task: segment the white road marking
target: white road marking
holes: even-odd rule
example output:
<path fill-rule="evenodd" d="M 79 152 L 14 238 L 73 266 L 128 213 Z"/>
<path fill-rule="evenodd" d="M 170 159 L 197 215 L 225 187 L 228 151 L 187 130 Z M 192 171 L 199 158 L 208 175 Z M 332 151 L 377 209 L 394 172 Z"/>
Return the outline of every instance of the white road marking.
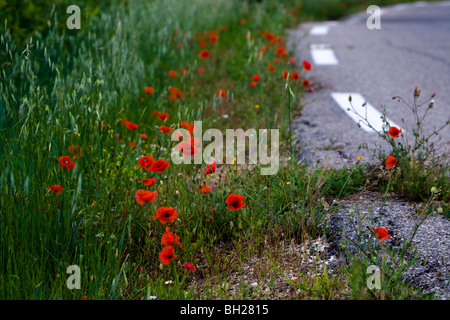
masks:
<path fill-rule="evenodd" d="M 353 107 L 361 116 L 366 117 L 369 123 L 373 126 L 375 130 L 381 133 L 383 130 L 383 122 L 381 118 L 382 114 L 366 101 L 362 95 L 358 93 L 337 93 L 335 92 L 330 94 L 335 101 L 347 114 L 351 118 L 357 123 L 360 123 L 362 129 L 368 132 L 374 132 L 371 128 L 362 122 L 360 117 L 353 112 L 349 101 L 349 97 L 351 94 L 352 99 L 351 103 Z M 389 123 L 390 126 L 394 126 L 400 129 L 402 129 L 399 125 L 388 119 L 386 119 Z M 366 102 L 365 106 L 362 105 Z M 350 107 L 350 111 L 348 110 Z"/>
<path fill-rule="evenodd" d="M 312 28 L 311 29 L 309 33 L 311 35 L 324 35 L 328 34 L 329 28 L 328 26 L 324 26 L 318 25 L 320 26 L 315 26 Z"/>
<path fill-rule="evenodd" d="M 310 47 L 311 51 L 311 55 L 314 63 L 317 65 L 336 65 L 339 63 L 334 53 L 334 52 L 329 46 L 321 44 L 312 44 Z"/>

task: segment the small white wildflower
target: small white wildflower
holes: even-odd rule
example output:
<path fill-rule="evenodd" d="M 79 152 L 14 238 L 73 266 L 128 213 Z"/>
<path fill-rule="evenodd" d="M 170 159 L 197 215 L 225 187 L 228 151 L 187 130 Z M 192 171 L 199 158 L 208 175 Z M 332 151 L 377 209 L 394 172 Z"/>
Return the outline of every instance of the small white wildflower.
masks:
<path fill-rule="evenodd" d="M 169 280 L 165 282 L 166 286 L 167 284 L 171 284 L 174 282 L 171 280 Z"/>

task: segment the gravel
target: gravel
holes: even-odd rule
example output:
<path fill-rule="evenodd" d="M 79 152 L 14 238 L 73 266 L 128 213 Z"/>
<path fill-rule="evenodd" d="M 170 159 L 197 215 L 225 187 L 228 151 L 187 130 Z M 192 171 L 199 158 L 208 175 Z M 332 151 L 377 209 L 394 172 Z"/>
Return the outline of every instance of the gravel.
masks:
<path fill-rule="evenodd" d="M 367 225 L 373 228 L 380 227 L 388 229 L 392 237 L 383 241 L 388 247 L 400 251 L 404 240 L 409 239 L 414 226 L 418 218 L 416 212 L 421 212 L 406 202 L 397 200 L 392 198 L 383 203 L 382 199 L 377 200 L 378 194 L 367 192 L 340 202 L 340 209 L 329 218 L 330 233 L 328 237 L 329 253 L 342 257 L 343 251 L 339 243 L 346 243 L 347 248 L 354 253 L 360 252 L 355 245 L 345 239 L 345 235 L 349 238 L 358 243 L 357 235 L 351 224 L 361 223 L 362 230 L 367 230 Z M 450 269 L 449 251 L 450 247 L 450 221 L 441 215 L 430 215 L 419 228 L 413 240 L 413 245 L 417 248 L 417 252 L 407 252 L 406 257 L 407 262 L 414 257 L 419 257 L 414 265 L 404 271 L 403 278 L 414 286 L 421 289 L 425 293 L 434 293 L 437 300 L 446 300 L 450 298 L 450 287 L 449 283 Z M 365 241 L 374 240 L 368 232 L 361 240 L 360 245 Z M 376 244 L 378 240 L 368 242 Z M 354 213 L 349 213 L 352 208 Z"/>

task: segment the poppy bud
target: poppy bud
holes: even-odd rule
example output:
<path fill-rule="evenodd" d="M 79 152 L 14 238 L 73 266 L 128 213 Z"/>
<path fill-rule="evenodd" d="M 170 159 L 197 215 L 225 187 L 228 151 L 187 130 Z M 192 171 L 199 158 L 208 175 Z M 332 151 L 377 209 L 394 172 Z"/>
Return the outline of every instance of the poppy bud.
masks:
<path fill-rule="evenodd" d="M 349 102 L 353 101 L 352 100 L 352 98 L 350 94 L 349 96 Z"/>

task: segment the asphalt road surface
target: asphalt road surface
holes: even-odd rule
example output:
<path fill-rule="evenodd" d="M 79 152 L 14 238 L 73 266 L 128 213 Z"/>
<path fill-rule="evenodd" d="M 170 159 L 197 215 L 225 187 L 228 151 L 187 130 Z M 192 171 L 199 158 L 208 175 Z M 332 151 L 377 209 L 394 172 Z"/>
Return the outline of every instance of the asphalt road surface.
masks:
<path fill-rule="evenodd" d="M 412 105 L 415 85 L 421 90 L 419 101 L 427 100 L 435 91 L 434 104 L 424 121 L 424 133 L 428 135 L 450 119 L 450 1 L 438 3 L 420 3 L 387 7 L 383 7 L 381 13 L 381 29 L 368 29 L 366 22 L 370 15 L 364 12 L 336 22 L 306 23 L 291 31 L 289 45 L 295 46 L 296 60 L 301 62 L 305 59 L 312 62 L 312 70 L 308 75 L 315 93 L 306 93 L 303 101 L 307 105 L 295 122 L 295 134 L 303 145 L 303 157 L 312 164 L 318 159 L 329 166 L 340 167 L 345 164 L 355 163 L 359 155 L 364 156 L 362 161 L 374 162 L 369 153 L 357 148 L 365 142 L 371 150 L 375 149 L 375 143 L 380 144 L 389 154 L 389 148 L 376 133 L 363 126 L 359 127 L 346 109 L 350 107 L 347 94 L 352 93 L 354 105 L 358 109 L 366 101 L 371 122 L 377 124 L 383 104 L 387 106 L 387 117 L 391 122 L 400 126 L 409 142 L 413 142 L 412 127 L 416 121 L 412 113 L 405 104 L 392 100 L 392 96 L 400 96 Z M 439 146 L 438 153 L 444 154 L 450 150 L 450 125 L 440 132 L 440 142 L 435 135 L 431 140 Z M 426 105 L 421 107 L 422 113 L 427 109 Z"/>

